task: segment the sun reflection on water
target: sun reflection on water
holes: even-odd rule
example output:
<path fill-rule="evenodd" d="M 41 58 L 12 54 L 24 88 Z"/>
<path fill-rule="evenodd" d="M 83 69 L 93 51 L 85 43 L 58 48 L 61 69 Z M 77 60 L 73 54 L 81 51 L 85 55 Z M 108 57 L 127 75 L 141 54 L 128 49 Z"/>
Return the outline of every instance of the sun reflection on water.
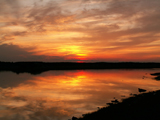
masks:
<path fill-rule="evenodd" d="M 44 120 L 57 119 L 66 120 L 70 118 L 74 115 L 75 116 L 80 116 L 85 113 L 97 110 L 97 107 L 105 106 L 106 103 L 111 101 L 115 97 L 121 100 L 121 96 L 129 96 L 130 93 L 138 93 L 137 89 L 140 87 L 149 90 L 147 91 L 156 90 L 160 88 L 160 82 L 153 80 L 149 74 L 157 70 L 113 70 L 97 70 L 88 71 L 78 70 L 76 71 L 54 71 L 46 72 L 36 76 L 32 75 L 27 75 L 29 76 L 26 80 L 22 81 L 18 81 L 16 86 L 4 88 L 5 87 L 0 87 L 0 120 L 8 120 L 12 119 L 21 120 L 21 119 L 26 120 L 33 120 L 37 119 L 40 120 Z M 26 75 L 21 74 L 17 75 L 13 73 L 7 73 L 12 76 L 16 75 L 17 79 L 24 77 L 26 79 Z M 145 75 L 145 79 L 141 79 L 143 75 Z M 11 82 L 12 80 L 7 78 L 8 82 Z M 145 74 L 148 73 L 148 75 Z"/>

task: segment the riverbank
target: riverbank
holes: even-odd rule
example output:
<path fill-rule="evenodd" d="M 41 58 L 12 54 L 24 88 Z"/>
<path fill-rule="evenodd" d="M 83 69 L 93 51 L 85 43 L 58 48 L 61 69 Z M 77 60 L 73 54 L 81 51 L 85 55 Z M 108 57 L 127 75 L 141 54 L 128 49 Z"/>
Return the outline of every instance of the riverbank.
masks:
<path fill-rule="evenodd" d="M 137 95 L 133 95 L 130 97 L 122 100 L 122 102 L 118 102 L 117 100 L 112 101 L 112 103 L 108 103 L 109 106 L 102 108 L 99 109 L 99 110 L 92 113 L 85 114 L 84 117 L 76 119 L 79 120 L 118 120 L 116 119 L 125 120 L 160 120 L 160 90 L 158 90 L 156 91 L 150 92 Z"/>

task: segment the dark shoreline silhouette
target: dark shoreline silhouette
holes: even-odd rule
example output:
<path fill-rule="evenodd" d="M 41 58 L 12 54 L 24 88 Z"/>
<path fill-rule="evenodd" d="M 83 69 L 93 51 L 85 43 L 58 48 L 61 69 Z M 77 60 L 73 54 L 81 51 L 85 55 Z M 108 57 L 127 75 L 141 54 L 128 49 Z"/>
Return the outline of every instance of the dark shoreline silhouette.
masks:
<path fill-rule="evenodd" d="M 160 114 L 159 116 L 160 110 L 160 90 L 158 90 L 156 91 L 150 92 L 137 95 L 138 94 L 135 94 L 132 96 L 128 98 L 122 100 L 122 102 L 119 102 L 117 99 L 117 102 L 112 101 L 112 103 L 107 103 L 109 106 L 101 108 L 95 112 L 89 113 L 82 115 L 83 117 L 76 119 L 79 120 L 118 120 L 116 119 L 125 120 L 160 120 Z"/>
<path fill-rule="evenodd" d="M 27 72 L 33 74 L 38 74 L 46 71 L 53 70 L 74 70 L 97 69 L 147 69 L 156 68 L 160 68 L 160 63 L 156 63 L 152 62 L 148 63 L 132 62 L 103 62 L 89 63 L 85 63 L 67 62 L 0 62 L 0 71 L 11 71 L 17 73 L 17 74 Z"/>
<path fill-rule="evenodd" d="M 156 76 L 154 79 L 158 81 L 160 80 L 160 73 L 153 73 L 149 75 Z"/>

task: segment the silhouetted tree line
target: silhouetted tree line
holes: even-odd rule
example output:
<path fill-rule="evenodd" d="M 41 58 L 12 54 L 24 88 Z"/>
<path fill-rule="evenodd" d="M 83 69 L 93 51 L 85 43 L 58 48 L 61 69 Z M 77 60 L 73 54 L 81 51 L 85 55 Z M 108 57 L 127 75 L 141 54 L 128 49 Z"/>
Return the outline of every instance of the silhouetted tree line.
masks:
<path fill-rule="evenodd" d="M 145 69 L 156 68 L 160 68 L 160 63 L 149 63 L 131 62 L 101 62 L 89 63 L 85 63 L 67 62 L 0 62 L 0 71 L 12 71 L 18 73 L 28 72 L 33 74 L 37 74 L 45 71 L 52 70 L 72 70 L 89 69 Z"/>

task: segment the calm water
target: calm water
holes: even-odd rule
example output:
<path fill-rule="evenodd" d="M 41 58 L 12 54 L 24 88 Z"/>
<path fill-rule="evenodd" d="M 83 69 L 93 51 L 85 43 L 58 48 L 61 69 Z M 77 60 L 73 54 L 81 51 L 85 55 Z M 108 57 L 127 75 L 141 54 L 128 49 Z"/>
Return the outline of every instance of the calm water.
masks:
<path fill-rule="evenodd" d="M 97 110 L 97 107 L 102 107 L 106 105 L 106 103 L 111 101 L 114 97 L 120 100 L 125 97 L 124 96 L 128 97 L 130 93 L 138 93 L 138 88 L 142 88 L 148 91 L 156 90 L 160 89 L 160 81 L 153 80 L 153 76 L 150 76 L 150 73 L 160 72 L 160 69 L 152 69 L 148 70 L 90 70 L 58 71 L 51 71 L 47 72 L 37 75 L 33 75 L 26 73 L 20 74 L 18 75 L 14 73 L 10 72 L 0 72 L 0 120 L 67 120 L 74 116 L 80 117 L 82 114 L 93 111 Z"/>

